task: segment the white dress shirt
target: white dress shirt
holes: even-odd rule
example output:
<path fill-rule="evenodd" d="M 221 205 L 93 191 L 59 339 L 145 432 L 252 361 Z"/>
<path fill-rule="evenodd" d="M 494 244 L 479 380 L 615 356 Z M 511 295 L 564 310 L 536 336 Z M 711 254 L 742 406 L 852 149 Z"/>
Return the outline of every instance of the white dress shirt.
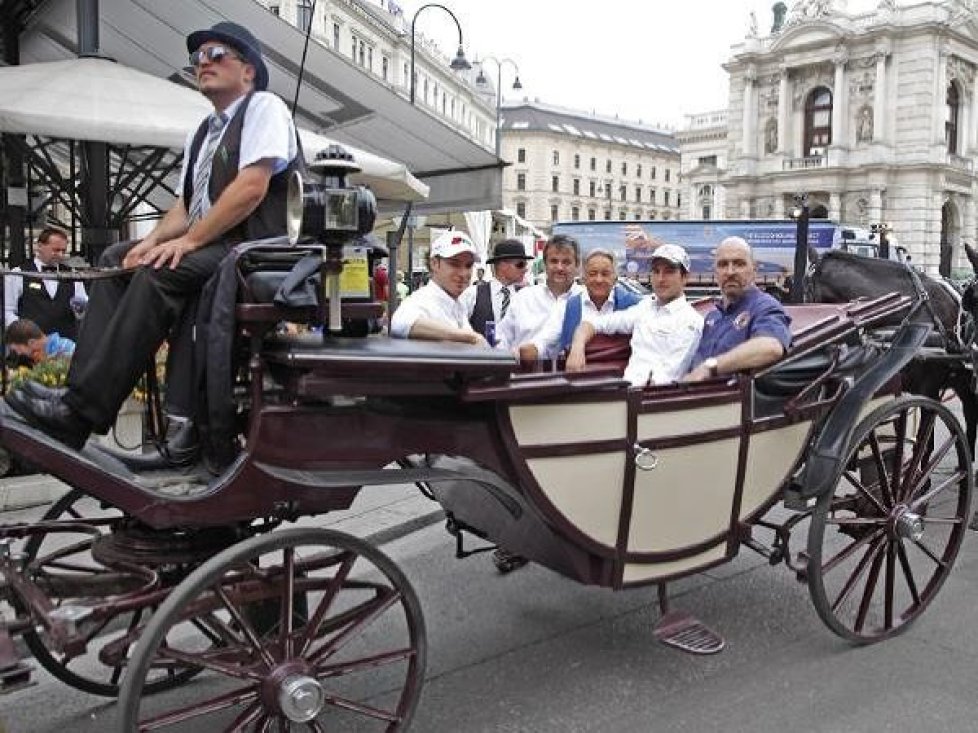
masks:
<path fill-rule="evenodd" d="M 501 322 L 497 324 L 496 333 L 498 348 L 511 350 L 534 340 L 551 315 L 559 311 L 559 317 L 562 321 L 564 307 L 568 299 L 584 290 L 581 285 L 574 283 L 568 291 L 556 297 L 545 283 L 523 288 L 512 297 L 509 310 Z"/>
<path fill-rule="evenodd" d="M 560 340 L 562 333 L 566 306 L 554 310 L 531 341 L 537 350 L 539 359 L 551 359 L 557 357 L 560 349 Z M 581 316 L 583 320 L 592 321 L 597 315 L 613 313 L 615 308 L 614 289 L 599 309 L 593 302 L 586 288 L 582 289 L 576 297 L 580 297 L 582 301 Z"/>
<path fill-rule="evenodd" d="M 17 276 L 5 276 L 4 283 L 4 315 L 5 325 L 9 326 L 13 321 L 19 318 L 17 311 L 18 302 L 23 292 L 25 279 Z M 59 281 L 54 279 L 37 280 L 32 278 L 28 287 L 43 286 L 52 300 L 55 298 L 59 285 Z M 81 282 L 75 282 L 73 295 L 83 300 L 87 298 L 85 288 Z M 45 265 L 39 259 L 34 258 L 35 266 L 40 273 Z M 20 272 L 21 268 L 13 268 L 12 272 Z"/>
<path fill-rule="evenodd" d="M 399 338 L 408 338 L 412 328 L 418 319 L 425 318 L 465 330 L 472 331 L 465 308 L 459 299 L 454 299 L 432 280 L 405 298 L 394 312 L 390 322 L 389 331 L 390 335 Z"/>
<path fill-rule="evenodd" d="M 703 319 L 687 301 L 684 295 L 661 307 L 653 296 L 642 298 L 639 304 L 628 309 L 588 319 L 595 328 L 596 333 L 607 334 L 631 333 L 631 355 L 623 377 L 634 386 L 672 384 L 686 374 L 699 343 L 703 327 Z"/>

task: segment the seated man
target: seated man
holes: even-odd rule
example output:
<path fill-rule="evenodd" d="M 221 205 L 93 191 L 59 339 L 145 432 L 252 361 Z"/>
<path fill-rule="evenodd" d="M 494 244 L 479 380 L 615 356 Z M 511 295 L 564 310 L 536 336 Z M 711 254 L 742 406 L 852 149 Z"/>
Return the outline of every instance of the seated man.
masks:
<path fill-rule="evenodd" d="M 394 337 L 440 341 L 452 341 L 480 345 L 488 345 L 483 336 L 472 329 L 465 306 L 459 299 L 463 291 L 468 287 L 478 251 L 471 239 L 464 232 L 448 231 L 439 236 L 431 245 L 429 267 L 431 277 L 428 283 L 405 298 L 390 318 L 390 335 Z"/>
<path fill-rule="evenodd" d="M 780 359 L 791 344 L 790 319 L 779 302 L 756 287 L 754 262 L 751 248 L 742 237 L 729 237 L 721 242 L 715 253 L 715 277 L 723 295 L 705 317 L 702 337 L 692 362 L 692 370 L 684 381 L 698 381 L 743 370 L 764 367 Z"/>
<path fill-rule="evenodd" d="M 555 358 L 562 352 L 569 350 L 576 331 L 583 319 L 591 320 L 597 316 L 626 310 L 639 303 L 642 297 L 617 283 L 615 256 L 609 250 L 594 249 L 586 257 L 584 263 L 584 290 L 570 297 L 562 310 L 556 309 L 532 341 L 520 345 L 520 358 L 524 361 Z"/>
<path fill-rule="evenodd" d="M 56 332 L 45 334 L 36 323 L 29 319 L 17 319 L 10 324 L 6 331 L 6 340 L 12 351 L 29 360 L 34 365 L 52 358 L 59 358 L 70 360 L 75 350 L 75 342 L 62 336 Z"/>
<path fill-rule="evenodd" d="M 676 382 L 685 374 L 698 344 L 703 326 L 703 319 L 686 300 L 684 293 L 690 267 L 689 257 L 683 248 L 673 244 L 665 244 L 655 248 L 651 263 L 651 283 L 655 294 L 655 298 L 645 298 L 636 306 L 623 311 L 599 316 L 583 321 L 576 330 L 567 360 L 567 371 L 580 371 L 585 366 L 585 346 L 597 334 L 631 333 L 631 354 L 623 376 L 634 386 L 658 385 Z"/>

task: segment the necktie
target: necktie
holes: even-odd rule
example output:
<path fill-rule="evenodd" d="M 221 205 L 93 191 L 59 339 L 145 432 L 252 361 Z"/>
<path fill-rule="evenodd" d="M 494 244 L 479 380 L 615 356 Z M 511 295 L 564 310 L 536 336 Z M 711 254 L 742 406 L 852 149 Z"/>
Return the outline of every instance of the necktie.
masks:
<path fill-rule="evenodd" d="M 204 145 L 194 177 L 192 198 L 189 213 L 190 224 L 194 223 L 203 217 L 205 204 L 208 199 L 208 191 L 212 160 L 216 150 L 226 120 L 223 114 L 211 115 L 208 122 L 209 132 Z"/>
<path fill-rule="evenodd" d="M 508 286 L 501 287 L 502 301 L 500 316 L 500 320 L 505 317 L 509 307 L 510 303 L 510 294 Z"/>

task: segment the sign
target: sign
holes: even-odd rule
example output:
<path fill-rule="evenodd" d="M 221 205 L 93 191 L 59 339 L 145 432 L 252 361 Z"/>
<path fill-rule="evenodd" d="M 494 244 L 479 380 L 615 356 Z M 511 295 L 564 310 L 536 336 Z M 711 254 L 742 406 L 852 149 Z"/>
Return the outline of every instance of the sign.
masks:
<path fill-rule="evenodd" d="M 368 254 L 368 248 L 364 247 L 347 246 L 343 247 L 343 269 L 340 275 L 340 294 L 342 298 L 361 298 L 370 299 L 372 296 L 370 278 Z"/>

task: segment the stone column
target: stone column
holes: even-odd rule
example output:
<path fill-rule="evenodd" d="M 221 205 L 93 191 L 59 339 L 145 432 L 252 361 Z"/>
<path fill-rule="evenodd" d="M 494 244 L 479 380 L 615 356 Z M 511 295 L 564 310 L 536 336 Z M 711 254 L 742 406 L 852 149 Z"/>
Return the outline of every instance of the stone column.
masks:
<path fill-rule="evenodd" d="M 748 198 L 742 198 L 740 202 L 740 218 L 745 219 L 751 218 L 751 200 Z"/>
<path fill-rule="evenodd" d="M 887 83 L 886 70 L 889 47 L 877 47 L 876 60 L 876 77 L 874 89 L 873 116 L 873 142 L 887 142 L 886 128 L 890 125 L 886 109 Z"/>
<path fill-rule="evenodd" d="M 744 97 L 743 120 L 742 126 L 743 130 L 743 150 L 745 158 L 755 156 L 756 121 L 755 106 L 755 84 L 757 76 L 756 67 L 752 64 L 747 66 L 744 73 Z"/>
<path fill-rule="evenodd" d="M 966 121 L 964 142 L 962 146 L 962 155 L 970 157 L 976 147 L 976 135 L 975 124 L 978 119 L 978 110 L 976 96 L 978 92 L 976 89 L 976 75 L 973 67 L 969 67 L 969 78 L 965 78 L 966 98 Z"/>
<path fill-rule="evenodd" d="M 872 189 L 870 193 L 868 215 L 870 224 L 880 223 L 883 217 L 882 206 L 882 189 Z"/>
<path fill-rule="evenodd" d="M 789 69 L 785 66 L 781 66 L 779 70 L 780 77 L 779 82 L 778 113 L 778 143 L 777 152 L 783 155 L 790 157 L 790 149 L 788 141 L 789 126 L 790 94 Z"/>
<path fill-rule="evenodd" d="M 946 103 L 947 89 L 947 66 L 950 54 L 946 46 L 942 45 L 937 50 L 936 59 L 937 67 L 935 75 L 933 130 L 933 139 L 935 144 L 946 147 L 945 116 L 947 107 Z"/>
<path fill-rule="evenodd" d="M 839 48 L 833 59 L 835 66 L 832 115 L 832 146 L 847 147 L 849 142 L 848 129 L 848 95 L 846 67 L 848 60 L 848 52 L 843 48 Z"/>
<path fill-rule="evenodd" d="M 841 195 L 835 191 L 829 194 L 829 209 L 828 214 L 830 219 L 841 222 L 842 218 L 841 205 Z"/>

